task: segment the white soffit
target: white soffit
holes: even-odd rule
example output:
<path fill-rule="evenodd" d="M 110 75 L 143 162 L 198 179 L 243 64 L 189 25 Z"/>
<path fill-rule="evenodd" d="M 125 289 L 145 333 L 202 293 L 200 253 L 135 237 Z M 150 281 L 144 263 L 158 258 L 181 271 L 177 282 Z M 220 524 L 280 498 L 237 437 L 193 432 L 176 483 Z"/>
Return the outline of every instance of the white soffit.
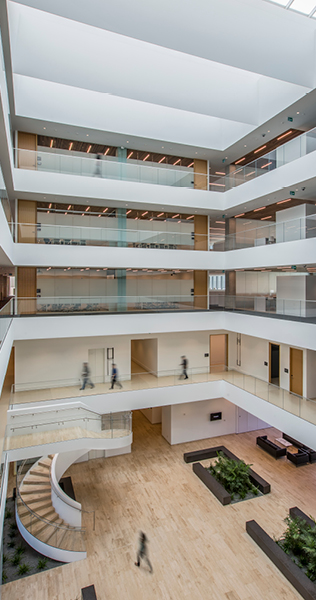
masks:
<path fill-rule="evenodd" d="M 252 0 L 180 0 L 152 2 L 121 0 L 56 0 L 19 0 L 20 4 L 40 9 L 56 15 L 161 46 L 268 76 L 308 87 L 313 86 L 315 70 L 314 61 L 314 44 L 316 23 L 314 19 L 308 19 L 293 10 L 285 10 L 272 1 Z M 297 3 L 310 2 L 310 0 L 293 0 Z M 17 4 L 9 0 L 9 4 Z"/>
<path fill-rule="evenodd" d="M 57 83 L 55 94 L 62 94 L 68 86 L 75 87 L 80 96 L 80 90 L 86 90 L 107 96 L 149 104 L 148 110 L 155 119 L 152 109 L 158 106 L 186 112 L 186 119 L 192 119 L 192 125 L 188 124 L 187 129 L 191 128 L 199 115 L 243 125 L 239 128 L 238 135 L 247 133 L 305 95 L 310 89 L 229 66 L 124 36 L 11 2 L 9 8 L 13 71 L 15 75 Z M 233 130 L 226 136 L 224 123 L 218 138 L 214 142 L 213 148 L 224 148 L 238 140 Z M 17 115 L 28 115 L 29 109 L 23 105 L 24 99 L 16 87 L 15 94 Z M 53 113 L 42 116 L 43 120 L 58 121 L 58 115 Z M 31 90 L 38 86 L 30 80 L 25 102 L 30 99 Z M 91 97 L 92 105 L 85 110 L 95 112 L 94 102 L 99 103 Z M 163 128 L 160 132 L 160 139 L 169 139 Z M 80 126 L 87 126 L 82 121 L 87 113 L 81 117 Z M 129 110 L 134 110 L 135 103 L 130 103 Z M 56 104 L 64 99 L 55 96 Z M 32 98 L 38 106 L 40 99 Z M 157 118 L 161 117 L 162 111 L 157 111 Z M 208 132 L 210 127 L 205 123 Z"/>
<path fill-rule="evenodd" d="M 298 12 L 305 15 L 309 17 L 316 18 L 316 0 L 265 0 L 267 1 L 276 4 L 285 8 L 289 10 Z"/>

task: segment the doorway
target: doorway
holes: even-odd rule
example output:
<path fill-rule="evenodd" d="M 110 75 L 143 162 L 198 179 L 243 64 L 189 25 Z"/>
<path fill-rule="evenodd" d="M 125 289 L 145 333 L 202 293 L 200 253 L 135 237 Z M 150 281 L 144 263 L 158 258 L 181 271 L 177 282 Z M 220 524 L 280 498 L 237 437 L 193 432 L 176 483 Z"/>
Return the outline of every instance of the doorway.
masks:
<path fill-rule="evenodd" d="M 88 349 L 88 361 L 91 372 L 91 379 L 94 384 L 99 383 L 103 383 L 104 381 L 105 354 L 105 349 Z"/>
<path fill-rule="evenodd" d="M 302 396 L 303 394 L 303 350 L 295 348 L 290 348 L 290 391 L 295 394 Z"/>
<path fill-rule="evenodd" d="M 228 334 L 216 334 L 214 335 L 210 335 L 210 373 L 221 372 L 225 370 L 228 365 Z"/>
<path fill-rule="evenodd" d="M 274 385 L 279 387 L 280 383 L 280 346 L 277 344 L 269 343 L 269 382 Z"/>
<path fill-rule="evenodd" d="M 152 339 L 141 339 L 131 340 L 131 373 L 138 373 L 149 372 L 157 377 L 158 375 L 158 341 L 156 337 Z"/>

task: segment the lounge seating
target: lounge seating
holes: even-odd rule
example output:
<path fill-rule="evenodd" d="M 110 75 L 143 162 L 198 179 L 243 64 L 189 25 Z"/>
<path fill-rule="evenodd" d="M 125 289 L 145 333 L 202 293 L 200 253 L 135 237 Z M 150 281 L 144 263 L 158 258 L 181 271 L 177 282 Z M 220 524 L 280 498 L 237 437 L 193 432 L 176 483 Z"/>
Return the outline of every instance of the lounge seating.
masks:
<path fill-rule="evenodd" d="M 309 457 L 308 453 L 304 450 L 300 448 L 299 448 L 297 453 L 292 453 L 288 451 L 286 453 L 287 459 L 297 466 L 309 463 Z"/>
<path fill-rule="evenodd" d="M 257 445 L 264 449 L 267 452 L 276 459 L 286 455 L 286 449 L 285 447 L 281 447 L 276 444 L 267 438 L 267 434 L 263 436 L 257 436 L 256 441 Z"/>
<path fill-rule="evenodd" d="M 284 433 L 282 435 L 284 439 L 291 443 L 294 446 L 305 451 L 308 455 L 309 459 L 309 462 L 312 463 L 316 462 L 316 451 L 314 450 L 288 435 Z"/>

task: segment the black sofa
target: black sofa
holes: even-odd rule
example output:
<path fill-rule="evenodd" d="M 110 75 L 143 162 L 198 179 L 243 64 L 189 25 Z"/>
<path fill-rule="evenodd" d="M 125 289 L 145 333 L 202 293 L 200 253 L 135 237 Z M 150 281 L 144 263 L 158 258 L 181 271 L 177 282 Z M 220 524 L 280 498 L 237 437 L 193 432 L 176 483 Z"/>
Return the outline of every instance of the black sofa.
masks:
<path fill-rule="evenodd" d="M 284 439 L 291 443 L 294 446 L 300 449 L 305 451 L 308 455 L 309 462 L 312 463 L 316 462 L 316 451 L 308 447 L 302 443 L 295 439 L 285 433 L 282 434 L 282 435 Z M 304 463 L 299 463 L 302 464 Z"/>
<path fill-rule="evenodd" d="M 293 454 L 291 452 L 287 451 L 286 455 L 288 460 L 290 460 L 296 466 L 297 466 L 309 463 L 309 456 L 307 452 L 303 449 L 299 448 L 297 453 Z"/>
<path fill-rule="evenodd" d="M 263 436 L 257 436 L 256 441 L 257 445 L 264 449 L 264 450 L 276 459 L 286 455 L 286 449 L 285 447 L 281 447 L 276 444 L 268 439 L 266 434 Z"/>

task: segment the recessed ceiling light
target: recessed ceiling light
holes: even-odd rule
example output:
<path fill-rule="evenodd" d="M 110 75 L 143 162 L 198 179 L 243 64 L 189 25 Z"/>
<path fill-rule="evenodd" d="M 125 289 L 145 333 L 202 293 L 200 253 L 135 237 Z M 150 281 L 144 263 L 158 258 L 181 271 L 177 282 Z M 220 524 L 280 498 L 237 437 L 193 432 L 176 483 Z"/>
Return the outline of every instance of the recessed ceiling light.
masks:
<path fill-rule="evenodd" d="M 299 111 L 295 114 L 300 114 Z"/>
<path fill-rule="evenodd" d="M 44 130 L 46 130 L 46 127 L 43 127 Z M 297 112 L 297 114 L 298 114 L 298 113 Z"/>

